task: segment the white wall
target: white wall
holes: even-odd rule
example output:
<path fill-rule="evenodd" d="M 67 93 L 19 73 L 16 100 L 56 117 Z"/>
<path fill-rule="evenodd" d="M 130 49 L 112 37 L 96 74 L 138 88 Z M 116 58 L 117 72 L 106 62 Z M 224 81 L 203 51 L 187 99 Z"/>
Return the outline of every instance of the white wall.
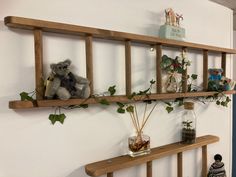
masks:
<path fill-rule="evenodd" d="M 108 108 L 97 105 L 92 106 L 84 110 L 63 111 L 67 116 L 64 125 L 57 124 L 52 126 L 47 118 L 49 114 L 54 112 L 54 108 L 27 110 L 8 110 L 8 101 L 19 99 L 18 93 L 22 91 L 34 91 L 34 63 L 33 40 L 31 32 L 22 30 L 10 29 L 4 26 L 3 17 L 10 15 L 21 16 L 108 29 L 150 35 L 157 35 L 159 27 L 164 21 L 164 8 L 173 7 L 176 11 L 184 14 L 184 20 L 183 24 L 187 33 L 187 41 L 200 43 L 222 47 L 232 47 L 232 11 L 226 8 L 206 0 L 182 1 L 174 0 L 170 1 L 154 0 L 145 1 L 129 0 L 73 0 L 69 1 L 43 0 L 39 1 L 27 0 L 2 0 L 0 8 L 0 56 L 2 64 L 0 66 L 0 81 L 1 85 L 0 104 L 0 177 L 86 177 L 84 170 L 85 164 L 123 154 L 123 147 L 127 137 L 133 132 L 128 115 L 118 115 L 115 111 L 115 105 Z M 218 107 L 214 103 L 204 105 L 197 102 L 195 110 L 198 118 L 197 136 L 212 134 L 220 137 L 220 142 L 209 146 L 209 166 L 215 153 L 222 153 L 229 177 L 231 172 L 231 105 L 227 108 Z M 104 91 L 108 86 L 116 84 L 120 93 L 124 93 L 124 49 L 121 43 L 108 44 L 109 42 L 98 40 L 94 45 L 95 88 L 97 92 Z M 85 76 L 84 65 L 85 61 L 84 42 L 79 38 L 69 36 L 50 34 L 45 34 L 44 39 L 45 76 L 49 71 L 49 64 L 67 58 L 71 58 L 77 73 Z M 163 105 L 160 103 L 144 131 L 151 137 L 151 146 L 155 147 L 181 140 L 179 124 L 181 120 L 181 110 L 177 110 L 173 113 L 167 114 Z M 148 47 L 138 46 L 132 48 L 133 64 L 133 87 L 137 90 L 147 87 L 148 81 L 155 77 L 154 58 L 154 53 L 150 52 Z M 184 177 L 200 177 L 201 165 L 201 149 L 193 151 L 189 151 L 184 154 Z M 170 156 L 154 162 L 154 177 L 176 177 L 176 156 Z M 146 168 L 142 165 L 134 168 L 122 170 L 115 173 L 116 177 L 144 176 Z M 191 72 L 199 75 L 201 82 L 202 74 L 202 56 L 198 53 L 189 56 L 192 60 Z M 209 66 L 220 66 L 219 57 L 211 55 Z M 172 56 L 178 55 L 178 51 L 165 51 Z M 232 70 L 228 69 L 227 75 L 232 77 Z M 228 60 L 227 65 L 229 69 L 232 60 Z"/>

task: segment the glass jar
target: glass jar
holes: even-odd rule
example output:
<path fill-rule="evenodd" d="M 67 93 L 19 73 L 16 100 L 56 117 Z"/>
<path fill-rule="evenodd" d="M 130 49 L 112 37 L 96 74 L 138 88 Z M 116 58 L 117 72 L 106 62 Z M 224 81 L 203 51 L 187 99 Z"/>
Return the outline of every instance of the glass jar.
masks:
<path fill-rule="evenodd" d="M 172 72 L 168 73 L 168 75 L 166 83 L 166 92 L 171 93 L 179 92 L 180 91 L 181 75 L 176 72 Z"/>
<path fill-rule="evenodd" d="M 196 139 L 196 116 L 194 110 L 194 103 L 192 102 L 184 102 L 184 107 L 185 111 L 182 118 L 182 143 L 186 144 L 190 144 L 195 143 Z"/>
<path fill-rule="evenodd" d="M 128 154 L 132 157 L 136 157 L 142 155 L 149 154 L 150 152 L 150 137 L 147 135 L 140 133 L 137 134 L 137 135 L 129 137 L 128 140 L 128 146 L 129 152 Z"/>

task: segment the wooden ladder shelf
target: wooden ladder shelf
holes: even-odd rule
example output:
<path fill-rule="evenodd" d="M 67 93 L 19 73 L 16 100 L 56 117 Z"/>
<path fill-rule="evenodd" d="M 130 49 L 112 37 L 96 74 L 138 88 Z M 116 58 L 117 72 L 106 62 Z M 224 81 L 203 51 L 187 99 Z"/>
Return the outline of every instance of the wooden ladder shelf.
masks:
<path fill-rule="evenodd" d="M 158 159 L 176 154 L 177 156 L 177 176 L 179 177 L 183 177 L 183 152 L 186 151 L 202 147 L 202 177 L 207 177 L 207 145 L 213 143 L 218 142 L 219 138 L 215 136 L 210 135 L 206 135 L 206 136 L 199 137 L 197 138 L 195 143 L 193 144 L 182 144 L 179 142 L 162 146 L 160 147 L 152 148 L 150 154 L 138 157 L 133 158 L 127 155 L 117 157 L 89 164 L 85 166 L 85 170 L 88 175 L 91 176 L 95 177 L 107 174 L 107 177 L 112 177 L 114 176 L 113 172 L 123 169 L 146 163 L 146 176 L 148 177 L 152 177 L 152 161 Z"/>
<path fill-rule="evenodd" d="M 9 108 L 14 109 L 21 109 L 39 107 L 64 106 L 70 105 L 89 104 L 98 103 L 93 98 L 85 99 L 70 99 L 65 101 L 59 100 L 45 100 L 43 96 L 44 94 L 44 89 L 43 82 L 45 78 L 43 78 L 43 41 L 42 37 L 44 32 L 49 32 L 62 34 L 75 35 L 81 36 L 85 40 L 86 60 L 86 76 L 90 82 L 91 93 L 92 95 L 94 90 L 93 65 L 93 38 L 99 38 L 113 41 L 115 40 L 124 42 L 125 56 L 125 73 L 126 93 L 123 95 L 117 95 L 110 97 L 104 97 L 110 102 L 127 102 L 131 101 L 126 96 L 132 94 L 131 82 L 132 84 L 131 75 L 131 45 L 134 43 L 140 43 L 145 45 L 149 45 L 156 48 L 156 93 L 152 94 L 150 98 L 158 100 L 165 99 L 170 99 L 186 97 L 198 97 L 214 95 L 217 92 L 207 92 L 208 80 L 208 52 L 220 53 L 222 57 L 221 61 L 221 66 L 224 71 L 223 75 L 225 75 L 226 67 L 226 54 L 236 54 L 236 50 L 211 46 L 207 45 L 193 43 L 159 38 L 158 37 L 135 34 L 101 29 L 54 22 L 19 17 L 9 16 L 4 18 L 5 26 L 30 30 L 34 33 L 35 55 L 35 80 L 36 100 L 32 102 L 30 101 L 21 101 L 17 100 L 9 102 Z M 187 92 L 187 82 L 183 82 L 182 89 L 184 93 L 162 93 L 162 78 L 160 65 L 162 54 L 162 50 L 163 46 L 176 48 L 180 50 L 185 50 L 190 49 L 202 51 L 203 59 L 203 91 L 199 92 Z M 235 94 L 236 92 L 234 90 L 223 92 L 226 94 Z M 186 78 L 187 72 L 182 75 Z"/>

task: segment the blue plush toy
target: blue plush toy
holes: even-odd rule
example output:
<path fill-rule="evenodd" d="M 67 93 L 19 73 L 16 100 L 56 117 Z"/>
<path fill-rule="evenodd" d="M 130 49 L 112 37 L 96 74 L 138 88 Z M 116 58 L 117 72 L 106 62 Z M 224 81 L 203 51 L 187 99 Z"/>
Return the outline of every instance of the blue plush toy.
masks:
<path fill-rule="evenodd" d="M 222 77 L 222 75 L 223 69 L 219 68 L 221 69 L 214 68 L 212 68 L 208 70 L 209 74 L 209 80 L 211 80 L 215 81 L 216 80 L 220 81 Z"/>

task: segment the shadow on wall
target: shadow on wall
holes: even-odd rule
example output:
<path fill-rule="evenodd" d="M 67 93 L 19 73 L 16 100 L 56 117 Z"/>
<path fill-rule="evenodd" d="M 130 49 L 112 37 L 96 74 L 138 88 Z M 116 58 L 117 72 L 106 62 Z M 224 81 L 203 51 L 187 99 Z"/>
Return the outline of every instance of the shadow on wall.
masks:
<path fill-rule="evenodd" d="M 85 166 L 84 168 L 83 166 L 79 168 L 74 170 L 74 171 L 67 176 L 65 177 L 87 177 L 88 176 L 85 172 Z"/>
<path fill-rule="evenodd" d="M 161 26 L 163 22 L 162 18 L 164 17 L 164 11 L 162 12 L 158 12 L 148 11 L 147 14 L 148 12 L 148 17 L 152 23 L 147 25 L 146 29 L 145 27 L 144 30 L 147 35 L 154 36 L 159 36 L 159 32 L 160 26 Z"/>

